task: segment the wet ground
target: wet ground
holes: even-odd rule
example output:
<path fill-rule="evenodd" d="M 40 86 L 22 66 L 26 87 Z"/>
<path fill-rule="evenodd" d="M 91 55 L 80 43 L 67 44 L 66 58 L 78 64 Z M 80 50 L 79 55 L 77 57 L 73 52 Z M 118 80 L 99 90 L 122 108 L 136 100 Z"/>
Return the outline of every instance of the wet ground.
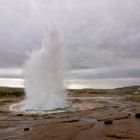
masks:
<path fill-rule="evenodd" d="M 38 113 L 32 112 L 28 113 L 12 112 L 8 110 L 10 105 L 19 101 L 19 98 L 4 98 L 0 99 L 0 140 L 119 140 L 117 139 L 126 140 L 140 140 L 140 119 L 135 118 L 135 113 L 140 112 L 140 105 L 139 94 L 135 97 L 118 96 L 112 97 L 74 97 L 69 99 L 73 104 L 71 108 L 63 112 L 58 113 L 57 111 L 49 114 L 45 113 Z"/>

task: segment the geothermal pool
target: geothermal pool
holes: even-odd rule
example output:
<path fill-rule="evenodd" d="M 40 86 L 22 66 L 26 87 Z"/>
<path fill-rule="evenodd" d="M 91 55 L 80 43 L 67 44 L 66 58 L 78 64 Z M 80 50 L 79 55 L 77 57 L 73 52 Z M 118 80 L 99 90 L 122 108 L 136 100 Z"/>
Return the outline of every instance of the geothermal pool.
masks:
<path fill-rule="evenodd" d="M 19 113 L 28 114 L 26 115 L 31 114 L 41 114 L 43 115 L 48 114 L 52 114 L 66 112 L 84 111 L 89 110 L 93 110 L 101 108 L 105 107 L 104 106 L 104 102 L 108 102 L 108 103 L 112 104 L 112 99 L 114 102 L 114 98 L 116 97 L 68 97 L 67 100 L 67 106 L 63 108 L 58 108 L 50 110 L 42 110 L 32 109 L 28 109 L 23 111 L 22 109 L 21 111 L 18 103 L 10 106 L 10 111 L 12 111 L 14 113 Z M 18 108 L 19 106 L 19 110 Z"/>

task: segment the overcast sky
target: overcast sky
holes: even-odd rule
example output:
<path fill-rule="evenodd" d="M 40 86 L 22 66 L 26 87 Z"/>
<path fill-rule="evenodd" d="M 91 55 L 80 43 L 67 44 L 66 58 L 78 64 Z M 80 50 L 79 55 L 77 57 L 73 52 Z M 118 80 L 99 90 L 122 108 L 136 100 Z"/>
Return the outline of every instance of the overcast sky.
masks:
<path fill-rule="evenodd" d="M 69 66 L 68 77 L 74 79 L 79 78 L 83 79 L 102 78 L 140 78 L 140 0 L 58 0 L 0 0 L 0 76 L 11 76 L 16 77 L 20 74 L 24 61 L 27 60 L 31 52 L 41 48 L 44 35 L 51 23 L 56 24 L 63 37 L 63 42 L 65 49 L 65 58 Z"/>

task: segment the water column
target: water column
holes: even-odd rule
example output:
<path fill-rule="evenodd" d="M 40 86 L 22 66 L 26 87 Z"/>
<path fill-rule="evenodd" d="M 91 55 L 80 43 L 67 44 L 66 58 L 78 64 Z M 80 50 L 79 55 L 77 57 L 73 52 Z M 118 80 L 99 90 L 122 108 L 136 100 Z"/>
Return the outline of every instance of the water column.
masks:
<path fill-rule="evenodd" d="M 24 72 L 23 72 L 25 80 L 25 85 L 26 97 L 25 101 L 23 101 L 22 105 L 21 110 L 50 110 L 58 108 L 62 108 L 65 107 L 66 103 L 66 94 L 64 91 L 63 85 L 64 65 L 63 52 L 63 48 L 60 41 L 59 36 L 57 29 L 51 29 L 47 34 L 43 42 L 43 46 L 42 47 L 39 51 L 32 53 L 32 54 L 29 60 L 25 63 L 24 68 Z"/>

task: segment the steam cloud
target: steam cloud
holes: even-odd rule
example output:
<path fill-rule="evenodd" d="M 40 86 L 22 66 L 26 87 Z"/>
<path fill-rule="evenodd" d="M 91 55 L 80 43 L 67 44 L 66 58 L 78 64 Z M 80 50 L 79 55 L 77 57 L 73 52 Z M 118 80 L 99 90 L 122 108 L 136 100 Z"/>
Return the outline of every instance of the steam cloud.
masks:
<path fill-rule="evenodd" d="M 63 108 L 65 105 L 66 101 L 66 93 L 64 92 L 63 85 L 64 64 L 63 57 L 63 48 L 61 45 L 60 38 L 59 40 L 59 35 L 56 29 L 51 29 L 44 40 L 43 47 L 38 51 L 32 54 L 30 59 L 25 63 L 24 72 L 25 82 L 26 96 L 26 100 L 22 103 L 23 105 L 21 109 L 24 110 L 30 109 L 39 110 L 49 110 L 57 108 Z"/>

